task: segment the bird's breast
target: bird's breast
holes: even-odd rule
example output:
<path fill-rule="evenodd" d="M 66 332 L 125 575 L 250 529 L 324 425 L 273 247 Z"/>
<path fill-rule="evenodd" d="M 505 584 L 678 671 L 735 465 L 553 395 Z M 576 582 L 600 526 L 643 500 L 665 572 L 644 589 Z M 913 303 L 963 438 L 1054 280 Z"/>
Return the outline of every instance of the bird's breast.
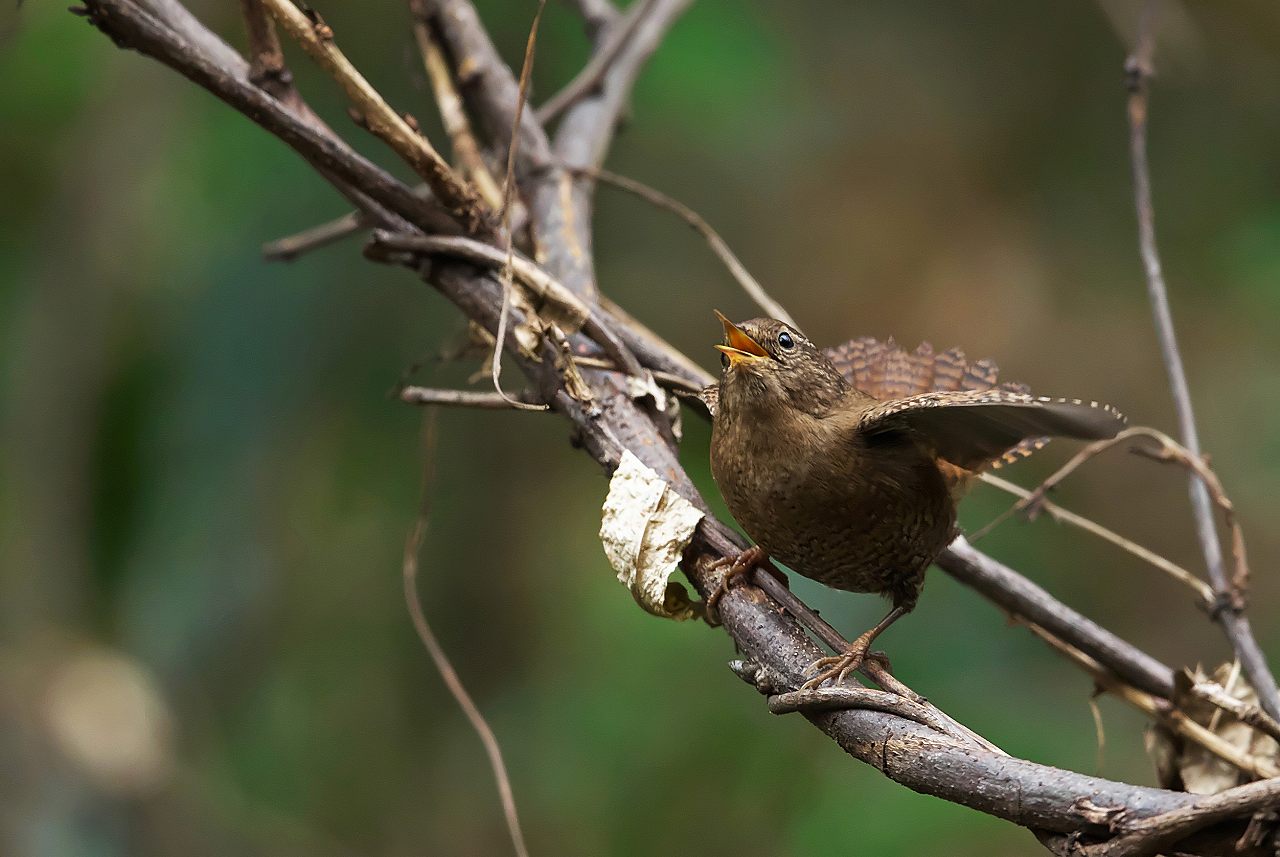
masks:
<path fill-rule="evenodd" d="M 797 572 L 836 588 L 858 591 L 892 591 L 905 577 L 918 576 L 950 537 L 954 524 L 954 507 L 934 459 L 911 441 L 867 446 L 860 436 L 834 421 L 803 415 L 783 420 L 763 420 L 755 424 L 718 418 L 713 430 L 711 463 L 713 475 L 734 518 L 769 554 Z"/>

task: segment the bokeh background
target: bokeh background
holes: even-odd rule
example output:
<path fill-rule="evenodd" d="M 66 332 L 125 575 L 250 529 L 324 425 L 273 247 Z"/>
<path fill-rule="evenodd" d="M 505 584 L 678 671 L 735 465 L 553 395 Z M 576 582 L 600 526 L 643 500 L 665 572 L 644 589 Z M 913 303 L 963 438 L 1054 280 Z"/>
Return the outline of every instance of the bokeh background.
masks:
<path fill-rule="evenodd" d="M 387 396 L 409 365 L 427 384 L 462 384 L 473 367 L 432 361 L 462 330 L 456 311 L 403 270 L 364 263 L 355 239 L 287 265 L 260 261 L 260 243 L 341 213 L 346 206 L 280 143 L 158 64 L 118 49 L 52 1 L 0 10 L 0 338 L 3 432 L 0 495 L 0 852 L 31 855 L 508 854 L 498 802 L 481 749 L 413 634 L 401 595 L 401 545 L 419 504 L 423 415 Z M 705 215 L 819 343 L 864 334 L 960 345 L 1047 393 L 1111 400 L 1138 422 L 1173 429 L 1172 410 L 1152 331 L 1135 242 L 1121 69 L 1137 3 L 699 2 L 675 28 L 641 80 L 609 165 L 672 192 Z M 899 787 L 843 755 L 799 718 L 776 718 L 724 667 L 733 652 L 722 632 L 648 617 L 614 580 L 595 536 L 606 482 L 553 416 L 449 411 L 439 413 L 438 464 L 421 583 L 427 614 L 503 744 L 533 854 L 1024 854 L 1038 847 L 1025 831 Z M 1205 444 L 1240 510 L 1255 571 L 1253 613 L 1264 649 L 1279 651 L 1275 492 L 1280 470 L 1280 15 L 1269 1 L 1171 5 L 1165 15 L 1150 131 L 1159 233 Z M 882 639 L 900 676 L 1014 755 L 1150 784 L 1140 717 L 1104 696 L 1105 751 L 1099 758 L 1086 678 L 981 599 L 935 570 L 917 612 Z M 1123 554 L 1046 521 L 1005 524 L 982 544 L 1068 602 L 1174 665 L 1221 662 L 1227 648 L 1184 590 Z M 602 188 L 597 212 L 599 280 L 610 296 L 711 367 L 714 306 L 740 318 L 756 313 L 697 237 L 670 216 Z M 1200 568 L 1180 473 L 1118 453 L 1096 462 L 1062 489 L 1058 499 L 1190 567 Z M 344 48 L 398 107 L 437 127 L 401 3 L 330 1 L 319 6 Z M 554 2 L 544 19 L 534 101 L 574 74 L 587 50 L 574 15 Z M 795 583 L 838 627 L 858 632 L 881 614 L 880 601 Z M 491 0 L 478 4 L 506 57 L 519 58 L 533 3 Z M 335 88 L 293 50 L 298 86 L 324 116 L 347 128 Z M 710 497 L 706 426 L 689 419 L 683 455 Z M 200 2 L 202 19 L 241 46 L 237 3 Z M 999 513 L 1006 498 L 980 487 L 962 511 L 971 529 Z M 1008 474 L 1030 484 L 1069 454 L 1064 442 Z M 390 166 L 385 150 L 349 129 L 361 149 Z"/>

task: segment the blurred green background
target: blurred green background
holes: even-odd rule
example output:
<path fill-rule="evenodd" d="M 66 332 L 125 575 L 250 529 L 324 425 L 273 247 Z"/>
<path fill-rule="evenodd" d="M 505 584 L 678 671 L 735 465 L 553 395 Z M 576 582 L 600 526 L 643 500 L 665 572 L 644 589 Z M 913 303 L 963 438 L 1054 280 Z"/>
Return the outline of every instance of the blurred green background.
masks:
<path fill-rule="evenodd" d="M 404 270 L 364 263 L 356 239 L 285 265 L 261 262 L 259 244 L 345 211 L 344 203 L 280 143 L 162 66 L 117 48 L 55 2 L 0 11 L 0 325 L 3 438 L 0 487 L 0 852 L 37 855 L 502 854 L 510 850 L 483 752 L 413 634 L 401 596 L 400 555 L 421 489 L 421 414 L 386 396 L 406 368 L 458 340 L 458 313 Z M 705 215 L 819 343 L 861 334 L 962 346 L 1047 393 L 1111 400 L 1139 423 L 1174 427 L 1136 256 L 1121 69 L 1137 3 L 699 2 L 676 27 L 643 77 L 609 165 L 672 192 Z M 734 654 L 722 632 L 648 617 L 613 579 L 596 537 L 606 482 L 553 416 L 449 411 L 439 414 L 438 468 L 421 582 L 427 613 L 503 744 L 533 854 L 1034 854 L 1026 831 L 902 788 L 842 754 L 799 718 L 775 718 L 723 665 Z M 1160 239 L 1205 444 L 1241 512 L 1254 570 L 1253 614 L 1264 649 L 1278 650 L 1280 532 L 1272 521 L 1280 460 L 1280 14 L 1268 0 L 1168 7 L 1152 106 L 1152 163 Z M 901 677 L 1013 754 L 1092 773 L 1099 770 L 1088 680 L 977 596 L 933 571 L 918 611 L 882 639 Z M 1084 612 L 1174 665 L 1220 662 L 1227 648 L 1187 595 L 1149 567 L 1045 520 L 1003 525 L 982 545 Z M 597 213 L 599 282 L 612 297 L 711 368 L 715 306 L 739 318 L 756 314 L 703 244 L 673 217 L 602 188 Z M 1198 570 L 1182 474 L 1117 452 L 1070 480 L 1059 500 Z M 401 3 L 320 3 L 342 46 L 394 103 L 439 131 Z M 573 75 L 588 50 L 575 16 L 553 1 L 540 42 L 534 101 Z M 1151 784 L 1138 716 L 1105 697 L 1103 775 Z M 795 586 L 845 631 L 858 632 L 881 614 L 880 600 Z M 506 57 L 519 58 L 533 3 L 492 0 L 478 4 Z M 335 87 L 292 50 L 299 88 L 326 118 L 348 130 Z M 710 496 L 705 426 L 689 420 L 684 459 Z M 201 18 L 241 47 L 237 3 L 201 2 Z M 970 529 L 992 518 L 1007 500 L 980 487 L 962 510 Z M 1068 456 L 1065 442 L 1007 474 L 1030 484 Z M 426 363 L 425 383 L 460 385 L 473 366 Z M 361 150 L 390 166 L 386 151 L 349 128 Z"/>

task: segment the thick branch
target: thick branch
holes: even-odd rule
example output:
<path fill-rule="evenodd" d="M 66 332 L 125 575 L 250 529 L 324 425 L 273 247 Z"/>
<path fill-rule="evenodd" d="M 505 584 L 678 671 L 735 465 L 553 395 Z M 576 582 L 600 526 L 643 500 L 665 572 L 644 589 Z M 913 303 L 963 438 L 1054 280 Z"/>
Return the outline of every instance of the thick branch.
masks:
<path fill-rule="evenodd" d="M 483 127 L 486 135 L 494 147 L 504 152 L 509 148 L 519 94 L 519 85 L 515 76 L 502 59 L 485 30 L 473 5 L 467 0 L 409 0 L 410 11 L 417 17 L 436 27 L 452 60 L 452 65 L 462 93 Z M 518 169 L 520 176 L 551 163 L 551 148 L 545 133 L 530 111 L 521 117 Z"/>
<path fill-rule="evenodd" d="M 576 102 L 564 115 L 555 137 L 554 153 L 558 162 L 572 169 L 597 168 L 602 165 L 617 124 L 639 72 L 691 0 L 635 0 L 643 5 L 628 42 L 614 57 L 595 91 Z M 593 186 L 575 181 L 565 170 L 549 170 L 541 177 L 532 204 L 539 254 L 545 266 L 572 291 L 594 298 L 596 291 L 592 254 L 591 215 Z M 627 20 L 621 18 L 611 26 L 628 26 Z"/>

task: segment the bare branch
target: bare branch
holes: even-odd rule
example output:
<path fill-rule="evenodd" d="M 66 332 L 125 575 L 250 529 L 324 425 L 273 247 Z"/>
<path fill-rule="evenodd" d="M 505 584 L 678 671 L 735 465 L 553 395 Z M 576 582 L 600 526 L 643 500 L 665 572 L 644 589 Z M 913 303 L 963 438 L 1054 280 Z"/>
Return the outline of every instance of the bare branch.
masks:
<path fill-rule="evenodd" d="M 1130 134 L 1130 154 L 1134 183 L 1134 195 L 1139 231 L 1139 242 L 1156 329 L 1176 409 L 1183 444 L 1193 459 L 1200 460 L 1202 455 L 1190 392 L 1177 340 L 1156 240 L 1147 145 L 1148 99 L 1155 47 L 1155 29 L 1159 0 L 1147 0 L 1143 7 L 1136 46 L 1125 62 Z M 1254 637 L 1247 617 L 1238 611 L 1222 612 L 1220 622 L 1263 706 L 1272 717 L 1280 719 L 1280 689 Z M 1210 581 L 1218 595 L 1229 597 L 1234 589 L 1224 570 L 1222 552 L 1212 514 L 1210 490 L 1203 480 L 1191 476 L 1189 488 L 1197 534 L 1203 551 Z"/>
<path fill-rule="evenodd" d="M 326 176 L 335 176 L 343 183 L 336 185 L 341 192 L 348 186 L 360 187 L 360 192 L 346 195 L 357 206 L 372 198 L 380 207 L 372 216 L 388 211 L 396 217 L 379 218 L 380 224 L 393 229 L 407 221 L 417 226 L 447 233 L 458 229 L 434 201 L 415 195 L 410 189 L 354 151 L 342 141 L 293 114 L 247 79 L 248 65 L 241 60 L 237 67 L 221 66 L 199 50 L 189 35 L 180 34 L 130 0 L 95 0 L 89 5 L 91 22 L 114 40 L 160 61 L 212 92 L 289 145 Z"/>
<path fill-rule="evenodd" d="M 580 71 L 568 84 L 538 108 L 535 115 L 539 122 L 546 126 L 566 109 L 599 86 L 604 75 L 621 49 L 631 37 L 641 16 L 654 0 L 636 0 L 617 21 L 602 32 L 602 38 L 586 65 Z"/>
<path fill-rule="evenodd" d="M 410 0 L 410 12 L 436 28 L 448 53 L 460 91 L 482 126 L 491 144 L 498 150 L 509 151 L 513 124 L 519 99 L 519 85 L 516 77 L 503 61 L 485 30 L 470 0 Z M 529 171 L 543 167 L 551 161 L 551 148 L 545 132 L 530 112 L 520 118 L 517 174 L 522 175 Z"/>
<path fill-rule="evenodd" d="M 317 16 L 309 17 L 289 0 L 262 0 L 268 10 L 286 31 L 343 89 L 369 131 L 384 141 L 429 185 L 436 196 L 470 234 L 490 235 L 493 231 L 488 211 L 472 187 L 459 180 L 424 135 L 410 127 L 403 117 L 394 111 L 334 44 L 332 31 Z"/>
<path fill-rule="evenodd" d="M 1189 571 L 1157 553 L 1122 536 L 1090 519 L 1075 513 L 1043 497 L 1038 497 L 1035 505 L 1055 520 L 1078 528 L 1114 545 L 1160 570 L 1195 592 L 1203 606 L 1211 609 L 1215 600 L 1213 589 Z M 979 478 L 984 482 L 1016 496 L 1028 503 L 1032 501 L 1033 492 L 990 473 L 982 473 Z M 1016 503 L 979 530 L 968 535 L 969 543 L 974 543 L 991 531 L 995 526 L 1017 513 L 1019 507 Z"/>
<path fill-rule="evenodd" d="M 594 93 L 582 98 L 565 113 L 556 132 L 554 150 L 557 161 L 572 169 L 597 168 L 602 165 L 618 119 L 641 69 L 657 48 L 663 37 L 692 0 L 655 0 L 641 11 L 631 37 L 613 59 Z M 580 295 L 595 296 L 596 290 L 591 249 L 591 209 L 592 187 L 572 182 L 570 174 L 552 170 L 542 176 L 532 202 L 539 259 L 561 282 Z"/>
<path fill-rule="evenodd" d="M 1146 692 L 1169 699 L 1173 689 L 1173 670 L 1055 599 L 1038 586 L 995 560 L 975 550 L 963 538 L 959 538 L 937 559 L 937 565 L 959 581 L 975 589 L 1014 616 L 1043 627 L 1056 637 L 1069 643 L 1087 654 L 1128 683 Z"/>
<path fill-rule="evenodd" d="M 263 245 L 261 253 L 266 261 L 291 261 L 308 252 L 334 243 L 368 226 L 366 219 L 361 212 L 349 212 L 340 217 L 295 234 L 278 239 Z"/>
<path fill-rule="evenodd" d="M 482 391 L 440 389 L 411 385 L 403 388 L 398 392 L 398 398 L 404 403 L 418 405 L 431 405 L 496 410 L 511 410 L 516 409 L 507 398 L 494 392 Z M 545 410 L 545 404 L 537 400 L 536 396 L 528 391 L 514 394 L 518 400 L 527 404 L 538 405 L 540 410 Z"/>
<path fill-rule="evenodd" d="M 413 16 L 413 30 L 444 126 L 451 139 L 453 153 L 466 175 L 475 183 L 477 190 L 491 208 L 497 211 L 502 205 L 502 192 L 484 160 L 471 129 L 461 98 L 454 84 L 452 73 L 435 36 L 421 13 Z"/>

